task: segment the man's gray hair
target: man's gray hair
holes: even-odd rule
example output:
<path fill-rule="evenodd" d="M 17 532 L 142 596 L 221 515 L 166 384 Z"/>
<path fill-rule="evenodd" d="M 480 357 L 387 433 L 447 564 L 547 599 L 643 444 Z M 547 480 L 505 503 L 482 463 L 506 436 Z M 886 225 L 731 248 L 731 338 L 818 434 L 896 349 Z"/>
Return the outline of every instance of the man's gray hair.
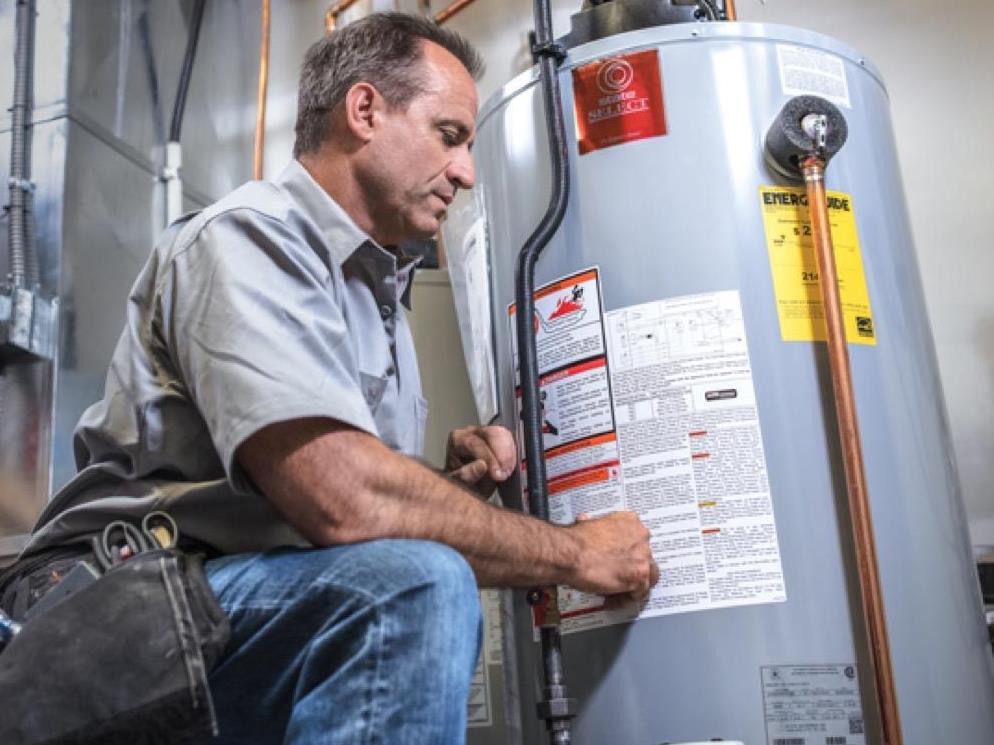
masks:
<path fill-rule="evenodd" d="M 424 55 L 423 42 L 432 42 L 446 49 L 460 61 L 475 81 L 483 72 L 482 58 L 472 45 L 457 33 L 443 28 L 423 17 L 393 12 L 371 14 L 336 31 L 312 45 L 305 55 L 300 76 L 294 157 L 319 150 L 330 129 L 332 111 L 343 101 L 350 88 L 358 82 L 367 82 L 378 90 L 389 106 L 403 108 L 423 90 L 419 64 Z"/>

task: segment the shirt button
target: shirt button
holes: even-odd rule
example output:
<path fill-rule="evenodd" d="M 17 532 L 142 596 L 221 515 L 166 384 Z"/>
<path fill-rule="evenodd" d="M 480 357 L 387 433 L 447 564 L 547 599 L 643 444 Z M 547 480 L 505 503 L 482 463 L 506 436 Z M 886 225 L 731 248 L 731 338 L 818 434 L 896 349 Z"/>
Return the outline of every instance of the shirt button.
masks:
<path fill-rule="evenodd" d="M 392 307 L 386 304 L 380 306 L 380 312 L 382 319 L 386 320 L 392 316 L 394 311 Z"/>

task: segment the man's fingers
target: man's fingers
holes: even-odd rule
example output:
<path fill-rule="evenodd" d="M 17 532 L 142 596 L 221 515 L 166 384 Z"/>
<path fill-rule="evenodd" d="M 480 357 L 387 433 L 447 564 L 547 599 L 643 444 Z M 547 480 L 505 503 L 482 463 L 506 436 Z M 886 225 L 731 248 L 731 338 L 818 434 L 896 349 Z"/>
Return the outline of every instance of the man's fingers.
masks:
<path fill-rule="evenodd" d="M 513 438 L 507 429 L 499 426 L 470 427 L 454 431 L 450 436 L 450 444 L 449 465 L 453 468 L 470 461 L 481 460 L 485 462 L 490 477 L 496 481 L 502 481 L 509 477 L 515 467 L 517 455 Z"/>
<path fill-rule="evenodd" d="M 486 462 L 490 475 L 494 478 L 506 478 L 498 458 L 492 447 L 485 437 L 480 434 L 483 430 L 479 430 L 467 439 L 466 446 L 467 452 L 474 457 Z"/>
<path fill-rule="evenodd" d="M 471 443 L 477 448 L 473 453 L 478 457 L 485 457 L 489 465 L 491 478 L 497 481 L 501 481 L 509 477 L 515 468 L 517 461 L 517 450 L 512 435 L 506 428 L 498 426 L 476 427 Z"/>
<path fill-rule="evenodd" d="M 650 589 L 655 586 L 658 582 L 660 578 L 660 570 L 655 560 L 652 560 L 650 570 L 650 581 L 649 585 Z"/>
<path fill-rule="evenodd" d="M 471 485 L 475 484 L 487 475 L 489 468 L 488 463 L 482 459 L 477 459 L 458 468 L 451 475 L 464 483 Z"/>
<path fill-rule="evenodd" d="M 513 472 L 517 464 L 518 452 L 513 436 L 509 430 L 501 426 L 488 426 L 483 429 L 483 436 L 494 454 L 500 471 L 506 479 Z"/>

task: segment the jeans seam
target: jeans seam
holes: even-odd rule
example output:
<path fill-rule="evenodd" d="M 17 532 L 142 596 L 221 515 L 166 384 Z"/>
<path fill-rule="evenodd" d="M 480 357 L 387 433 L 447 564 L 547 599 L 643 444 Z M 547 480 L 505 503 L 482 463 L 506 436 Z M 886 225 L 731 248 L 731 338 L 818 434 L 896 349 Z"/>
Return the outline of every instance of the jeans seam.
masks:
<path fill-rule="evenodd" d="M 374 724 L 378 715 L 380 696 L 380 683 L 385 644 L 387 636 L 385 632 L 385 616 L 380 605 L 375 604 L 376 623 L 375 627 L 378 638 L 377 643 L 377 653 L 375 657 L 371 684 L 368 688 L 368 695 L 369 701 L 368 706 L 370 713 L 367 723 L 368 728 L 364 740 L 370 745 L 374 744 L 376 733 L 381 729 Z"/>
<path fill-rule="evenodd" d="M 360 597 L 372 606 L 379 606 L 387 602 L 391 602 L 400 596 L 412 591 L 420 589 L 431 584 L 430 580 L 425 580 L 413 583 L 387 595 L 379 595 L 354 586 L 339 584 L 333 581 L 323 581 L 316 578 L 310 585 L 316 590 L 328 589 L 337 590 L 353 594 Z M 219 600 L 223 610 L 229 614 L 249 610 L 265 610 L 270 611 L 285 608 L 287 603 L 246 604 L 226 605 Z"/>

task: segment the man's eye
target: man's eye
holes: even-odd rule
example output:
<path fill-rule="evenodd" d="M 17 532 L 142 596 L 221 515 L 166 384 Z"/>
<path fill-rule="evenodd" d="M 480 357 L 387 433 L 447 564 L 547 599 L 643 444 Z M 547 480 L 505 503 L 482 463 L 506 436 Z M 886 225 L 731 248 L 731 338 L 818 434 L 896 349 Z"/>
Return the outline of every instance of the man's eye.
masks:
<path fill-rule="evenodd" d="M 458 133 L 452 130 L 442 129 L 441 132 L 443 143 L 448 146 L 456 146 L 459 142 L 459 138 Z"/>

